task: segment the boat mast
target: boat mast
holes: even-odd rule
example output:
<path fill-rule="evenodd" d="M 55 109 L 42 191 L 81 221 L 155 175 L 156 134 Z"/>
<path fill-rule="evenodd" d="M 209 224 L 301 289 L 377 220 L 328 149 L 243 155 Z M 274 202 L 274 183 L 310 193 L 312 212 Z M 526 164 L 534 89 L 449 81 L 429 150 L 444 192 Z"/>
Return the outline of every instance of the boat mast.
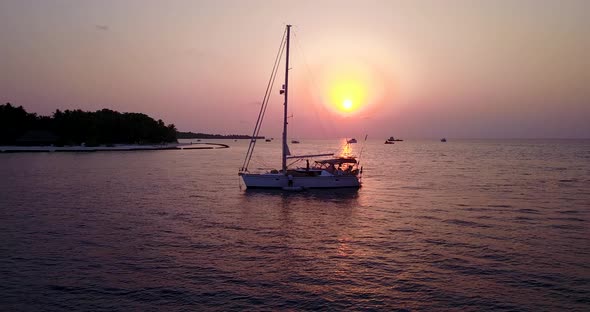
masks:
<path fill-rule="evenodd" d="M 288 151 L 287 142 L 287 129 L 288 99 L 288 82 L 289 60 L 290 34 L 291 25 L 287 25 L 286 46 L 286 50 L 285 73 L 284 98 L 284 120 L 283 135 L 282 139 L 283 143 L 282 152 L 282 169 L 284 174 L 287 174 L 287 149 Z"/>

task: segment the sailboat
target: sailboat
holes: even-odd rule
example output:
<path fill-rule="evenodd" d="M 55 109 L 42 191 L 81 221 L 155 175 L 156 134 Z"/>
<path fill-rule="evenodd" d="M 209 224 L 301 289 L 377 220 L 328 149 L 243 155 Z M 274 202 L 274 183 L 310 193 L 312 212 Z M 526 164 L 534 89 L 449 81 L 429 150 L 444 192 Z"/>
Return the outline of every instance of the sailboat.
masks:
<path fill-rule="evenodd" d="M 314 188 L 357 188 L 361 187 L 362 170 L 356 157 L 352 156 L 336 156 L 332 153 L 295 156 L 290 153 L 287 143 L 288 122 L 287 124 L 288 109 L 289 77 L 289 56 L 291 25 L 286 25 L 285 31 L 275 63 L 254 131 L 243 165 L 238 173 L 247 188 L 264 188 L 290 190 L 302 190 Z M 253 154 L 256 141 L 266 110 L 273 84 L 277 74 L 282 53 L 285 52 L 285 66 L 284 83 L 280 92 L 284 97 L 281 169 L 274 169 L 260 173 L 249 172 L 248 167 Z M 293 167 L 292 165 L 297 163 L 305 159 L 305 167 Z M 293 162 L 288 165 L 288 161 Z"/>

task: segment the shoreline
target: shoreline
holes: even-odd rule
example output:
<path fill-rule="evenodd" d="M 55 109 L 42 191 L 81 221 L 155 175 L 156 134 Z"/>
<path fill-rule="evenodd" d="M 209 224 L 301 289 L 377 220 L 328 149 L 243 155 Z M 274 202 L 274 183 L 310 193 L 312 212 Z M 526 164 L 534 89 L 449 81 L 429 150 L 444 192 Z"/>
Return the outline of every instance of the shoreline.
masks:
<path fill-rule="evenodd" d="M 79 146 L 65 146 L 61 147 L 53 146 L 0 146 L 0 153 L 15 153 L 38 152 L 88 152 L 111 151 L 141 151 L 164 150 L 180 150 L 215 149 L 229 148 L 229 145 L 218 143 L 176 143 L 172 144 L 146 145 L 122 144 L 116 144 L 112 146 L 97 146 L 93 147 Z"/>

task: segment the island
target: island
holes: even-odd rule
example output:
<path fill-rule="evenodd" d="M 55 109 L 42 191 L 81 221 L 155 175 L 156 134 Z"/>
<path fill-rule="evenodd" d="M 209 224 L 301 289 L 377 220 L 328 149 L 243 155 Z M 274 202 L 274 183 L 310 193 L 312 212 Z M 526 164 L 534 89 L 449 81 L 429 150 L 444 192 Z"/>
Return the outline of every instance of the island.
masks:
<path fill-rule="evenodd" d="M 180 139 L 250 139 L 253 137 L 249 135 L 243 135 L 233 134 L 229 135 L 213 134 L 202 133 L 186 132 L 177 132 L 177 138 Z M 265 139 L 265 136 L 257 136 L 256 139 Z"/>
<path fill-rule="evenodd" d="M 0 106 L 0 152 L 52 152 L 124 151 L 150 150 L 227 148 L 229 145 L 212 143 L 194 144 L 179 144 L 177 138 L 177 130 L 174 124 L 165 124 L 161 119 L 156 120 L 142 113 L 122 113 L 108 109 L 104 109 L 93 112 L 83 111 L 79 109 L 62 111 L 58 109 L 50 116 L 40 116 L 35 113 L 29 113 L 21 106 L 16 107 L 9 103 Z"/>

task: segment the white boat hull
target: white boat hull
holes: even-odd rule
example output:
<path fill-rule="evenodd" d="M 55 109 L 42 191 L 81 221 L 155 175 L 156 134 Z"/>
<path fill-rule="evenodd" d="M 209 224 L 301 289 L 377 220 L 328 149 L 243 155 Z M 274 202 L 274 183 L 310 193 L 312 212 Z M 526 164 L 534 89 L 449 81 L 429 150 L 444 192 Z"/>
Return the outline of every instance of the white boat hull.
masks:
<path fill-rule="evenodd" d="M 301 187 L 305 189 L 316 188 L 359 188 L 361 185 L 359 178 L 353 175 L 329 176 L 292 176 L 292 185 L 289 185 L 289 178 L 282 174 L 274 174 L 270 173 L 260 174 L 241 173 L 240 175 L 247 188 L 274 188 L 281 189 L 289 187 Z"/>

